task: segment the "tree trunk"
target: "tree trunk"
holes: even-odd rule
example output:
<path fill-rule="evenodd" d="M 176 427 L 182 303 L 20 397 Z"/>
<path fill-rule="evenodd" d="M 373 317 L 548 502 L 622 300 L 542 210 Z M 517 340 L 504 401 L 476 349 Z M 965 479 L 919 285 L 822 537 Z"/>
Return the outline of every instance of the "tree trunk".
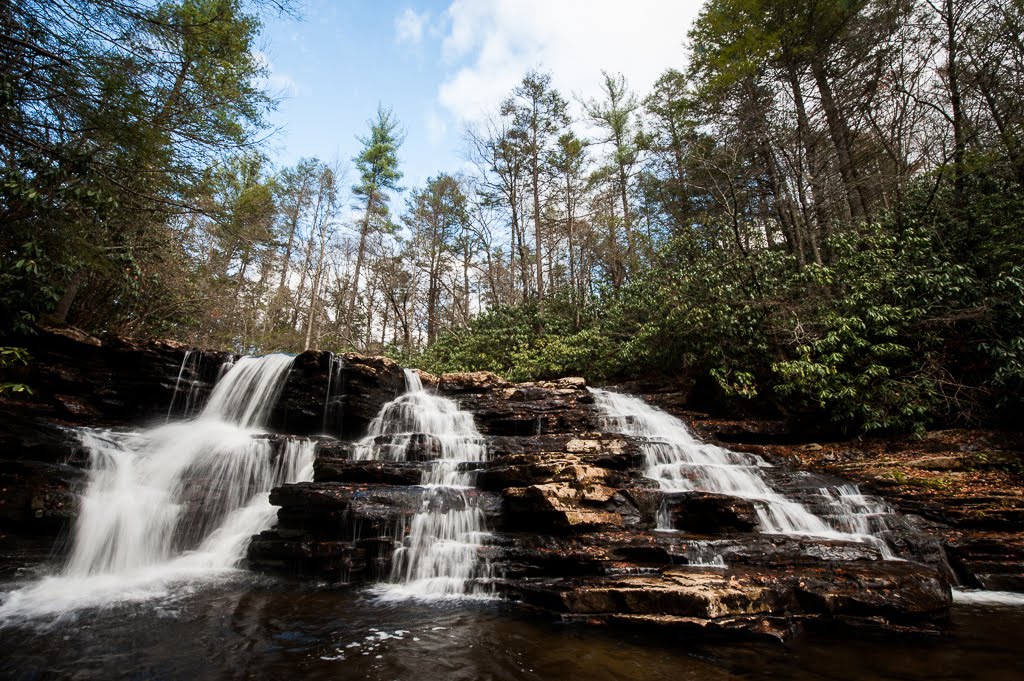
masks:
<path fill-rule="evenodd" d="M 796 229 L 798 236 L 801 231 L 808 231 L 812 230 L 807 198 L 804 189 L 805 177 L 811 189 L 811 203 L 817 229 L 819 233 L 825 233 L 828 229 L 829 219 L 825 209 L 825 192 L 822 186 L 817 144 L 806 110 L 798 75 L 794 67 L 790 67 L 788 75 L 793 94 L 798 126 L 798 137 L 801 143 L 797 156 L 797 193 L 804 219 L 804 230 Z M 806 169 L 801 152 L 806 153 L 807 167 Z M 803 243 L 801 243 L 801 254 L 803 250 Z"/>
<path fill-rule="evenodd" d="M 531 172 L 533 184 L 533 211 L 535 234 L 535 241 L 536 283 L 539 314 L 543 315 L 544 301 L 543 269 L 541 216 L 540 207 L 540 173 L 536 134 L 535 129 Z"/>
<path fill-rule="evenodd" d="M 867 219 L 866 203 L 859 182 L 858 173 L 853 161 L 848 129 L 841 113 L 834 99 L 831 86 L 823 63 L 820 58 L 815 58 L 810 66 L 818 89 L 829 130 L 837 155 L 840 174 L 843 182 L 852 218 L 856 221 Z"/>
<path fill-rule="evenodd" d="M 350 336 L 353 335 L 352 329 L 354 321 L 354 310 L 358 292 L 359 284 L 359 278 L 364 259 L 366 244 L 370 221 L 373 203 L 372 193 L 368 198 L 365 212 L 360 231 L 360 239 L 358 248 L 346 318 L 346 323 L 348 327 Z"/>
<path fill-rule="evenodd" d="M 566 199 L 569 277 L 570 300 L 574 308 L 575 320 L 575 328 L 579 330 L 581 322 L 580 302 L 577 298 L 577 280 L 575 264 L 574 226 L 574 211 L 575 207 L 572 194 L 572 186 L 570 174 L 566 173 Z"/>
<path fill-rule="evenodd" d="M 66 324 L 68 315 L 75 299 L 80 289 L 86 278 L 86 274 L 85 270 L 77 270 L 70 278 L 60 299 L 52 312 L 44 317 L 44 322 L 55 325 L 62 325 Z"/>
<path fill-rule="evenodd" d="M 954 169 L 954 206 L 961 207 L 965 190 L 965 159 L 966 143 L 965 124 L 959 78 L 959 44 L 957 40 L 957 25 L 954 0 L 945 0 L 943 5 L 944 21 L 946 27 L 947 69 L 947 78 L 952 114 L 952 121 L 954 140 L 953 165 Z"/>

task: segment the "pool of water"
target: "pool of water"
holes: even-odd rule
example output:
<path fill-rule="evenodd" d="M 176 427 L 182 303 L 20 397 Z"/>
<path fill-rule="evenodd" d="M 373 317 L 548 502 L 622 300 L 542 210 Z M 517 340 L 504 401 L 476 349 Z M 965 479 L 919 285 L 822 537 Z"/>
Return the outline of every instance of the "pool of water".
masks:
<path fill-rule="evenodd" d="M 953 679 L 1020 680 L 1024 675 L 1020 644 L 1024 609 L 972 604 L 955 607 L 947 634 L 939 638 L 880 637 L 857 633 L 832 634 L 808 633 L 787 644 L 753 643 L 705 644 L 666 635 L 653 636 L 612 628 L 563 624 L 499 601 L 392 602 L 379 600 L 371 591 L 297 583 L 237 573 L 214 583 L 183 585 L 169 597 L 4 624 L 0 630 L 0 677 L 18 679 L 313 679 L 588 679 L 701 680 L 736 679 L 940 680 Z M 17 586 L 7 582 L 0 591 Z"/>

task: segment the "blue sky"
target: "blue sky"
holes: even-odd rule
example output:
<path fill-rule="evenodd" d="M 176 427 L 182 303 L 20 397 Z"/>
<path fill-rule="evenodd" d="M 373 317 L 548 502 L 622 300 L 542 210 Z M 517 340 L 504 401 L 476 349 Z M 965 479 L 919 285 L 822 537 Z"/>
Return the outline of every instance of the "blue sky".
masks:
<path fill-rule="evenodd" d="M 598 96 L 602 69 L 623 73 L 641 96 L 665 69 L 685 66 L 684 43 L 687 31 L 701 4 L 698 0 L 588 0 L 459 0 L 406 2 L 350 0 L 306 0 L 301 3 L 302 19 L 267 18 L 260 51 L 270 72 L 269 88 L 283 97 L 270 122 L 280 130 L 271 138 L 271 158 L 281 166 L 308 155 L 348 165 L 361 146 L 356 137 L 366 133 L 379 103 L 393 110 L 407 135 L 400 153 L 405 187 L 419 186 L 439 171 L 457 172 L 463 165 L 463 130 L 490 113 L 530 67 L 550 70 L 556 87 L 572 102 Z"/>

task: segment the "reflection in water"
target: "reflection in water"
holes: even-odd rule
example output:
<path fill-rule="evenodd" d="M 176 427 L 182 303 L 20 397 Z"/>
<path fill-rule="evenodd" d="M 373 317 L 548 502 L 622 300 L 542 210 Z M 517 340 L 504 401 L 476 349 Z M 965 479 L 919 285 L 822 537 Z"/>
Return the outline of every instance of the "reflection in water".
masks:
<path fill-rule="evenodd" d="M 388 679 L 562 679 L 566 678 L 672 680 L 772 679 L 865 681 L 878 679 L 925 680 L 969 678 L 999 681 L 1021 678 L 1018 633 L 1024 625 L 1024 608 L 956 607 L 949 635 L 934 639 L 808 634 L 785 646 L 754 643 L 713 645 L 622 630 L 558 624 L 545 617 L 528 616 L 506 603 L 487 601 L 388 604 L 357 591 L 318 588 L 247 576 L 232 583 L 204 587 L 192 594 L 142 606 L 129 604 L 108 609 L 80 611 L 72 623 L 6 626 L 0 634 L 0 677 L 102 679 L 126 677 L 181 679 L 231 678 Z"/>

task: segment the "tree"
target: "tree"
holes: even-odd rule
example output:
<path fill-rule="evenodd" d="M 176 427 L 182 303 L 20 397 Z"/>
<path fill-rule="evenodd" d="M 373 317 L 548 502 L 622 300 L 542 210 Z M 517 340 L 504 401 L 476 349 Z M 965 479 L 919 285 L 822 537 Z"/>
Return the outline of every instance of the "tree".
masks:
<path fill-rule="evenodd" d="M 353 324 L 356 300 L 358 295 L 360 275 L 365 256 L 368 236 L 374 231 L 390 230 L 388 202 L 388 192 L 398 190 L 398 183 L 402 178 L 397 153 L 404 137 L 390 109 L 379 107 L 376 120 L 370 122 L 370 136 L 358 138 L 363 145 L 362 151 L 353 159 L 359 174 L 360 183 L 352 187 L 353 194 L 363 202 L 363 217 L 360 223 L 358 247 L 347 313 L 347 323 L 350 329 Z"/>
<path fill-rule="evenodd" d="M 312 203 L 320 161 L 314 158 L 303 158 L 293 167 L 284 168 L 278 173 L 275 185 L 275 191 L 278 210 L 279 229 L 282 235 L 283 251 L 277 289 L 266 316 L 267 327 L 278 324 L 280 315 L 287 302 L 289 290 L 289 276 L 292 271 L 292 261 L 301 224 Z"/>
<path fill-rule="evenodd" d="M 518 254 L 518 272 L 521 283 L 521 297 L 523 303 L 528 299 L 530 291 L 530 270 L 526 245 L 523 204 L 525 198 L 527 178 L 526 171 L 526 156 L 521 152 L 519 136 L 503 121 L 490 121 L 486 133 L 468 132 L 472 156 L 484 179 L 479 193 L 481 210 L 502 209 L 507 212 L 509 223 L 509 259 L 507 271 L 510 299 L 515 297 L 517 268 L 515 260 Z M 492 285 L 492 291 L 497 291 L 499 287 Z"/>
<path fill-rule="evenodd" d="M 442 174 L 428 180 L 426 187 L 420 190 L 414 190 L 409 198 L 404 222 L 411 231 L 411 242 L 426 278 L 426 313 L 427 345 L 432 344 L 438 336 L 441 298 L 445 286 L 443 279 L 451 270 L 453 257 L 458 246 L 458 239 L 465 234 L 468 219 L 466 198 L 458 181 L 450 175 Z"/>
<path fill-rule="evenodd" d="M 123 303 L 144 293 L 138 282 L 152 279 L 162 266 L 156 257 L 175 239 L 167 231 L 178 214 L 197 210 L 191 190 L 215 157 L 250 145 L 263 126 L 262 114 L 273 102 L 257 85 L 263 71 L 252 50 L 261 22 L 237 0 L 181 0 L 152 3 L 141 0 L 10 0 L 0 10 L 0 154 L 0 217 L 6 226 L 0 244 L 3 320 L 24 323 L 51 309 L 57 323 L 73 315 L 79 293 L 92 287 L 94 300 L 108 300 L 103 309 L 83 309 L 95 322 L 117 320 L 127 309 Z M 109 287 L 117 281 L 118 294 L 111 298 Z"/>
<path fill-rule="evenodd" d="M 530 183 L 535 242 L 536 283 L 538 304 L 542 311 L 544 298 L 541 205 L 541 197 L 544 190 L 543 184 L 546 180 L 544 161 L 560 131 L 568 124 L 567 104 L 558 91 L 552 88 L 550 74 L 530 70 L 501 106 L 501 114 L 510 119 L 509 138 L 515 145 L 515 151 L 523 155 Z"/>
<path fill-rule="evenodd" d="M 574 134 L 570 132 L 560 135 L 556 148 L 549 157 L 549 163 L 555 175 L 559 178 L 560 192 L 565 213 L 565 227 L 568 245 L 568 253 L 570 301 L 575 310 L 576 326 L 580 325 L 580 311 L 584 296 L 581 277 L 578 270 L 582 268 L 582 258 L 578 258 L 577 219 L 585 185 L 585 169 L 588 163 L 585 143 Z"/>
<path fill-rule="evenodd" d="M 639 150 L 637 139 L 638 132 L 635 127 L 635 115 L 640 106 L 639 100 L 629 88 L 622 74 L 612 75 L 603 71 L 603 100 L 592 100 L 585 103 L 584 108 L 591 121 L 603 129 L 606 135 L 602 142 L 611 146 L 609 165 L 614 171 L 608 175 L 614 178 L 615 187 L 622 208 L 622 225 L 626 241 L 626 259 L 627 268 L 631 266 L 635 255 L 632 212 L 629 203 L 630 182 L 633 169 L 636 163 Z"/>

